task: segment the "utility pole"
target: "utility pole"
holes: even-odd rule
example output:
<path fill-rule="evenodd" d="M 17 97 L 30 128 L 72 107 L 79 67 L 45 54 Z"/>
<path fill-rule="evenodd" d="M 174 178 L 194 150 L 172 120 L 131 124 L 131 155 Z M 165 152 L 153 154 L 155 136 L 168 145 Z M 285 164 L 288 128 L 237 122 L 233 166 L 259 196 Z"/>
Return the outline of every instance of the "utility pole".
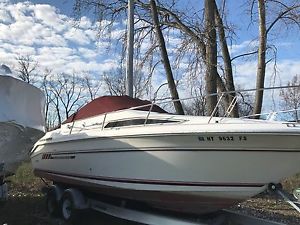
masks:
<path fill-rule="evenodd" d="M 126 94 L 131 97 L 133 97 L 133 57 L 134 37 L 134 0 L 128 0 L 128 19 L 127 24 L 128 22 L 127 29 L 127 57 L 126 64 L 127 62 L 126 73 Z"/>

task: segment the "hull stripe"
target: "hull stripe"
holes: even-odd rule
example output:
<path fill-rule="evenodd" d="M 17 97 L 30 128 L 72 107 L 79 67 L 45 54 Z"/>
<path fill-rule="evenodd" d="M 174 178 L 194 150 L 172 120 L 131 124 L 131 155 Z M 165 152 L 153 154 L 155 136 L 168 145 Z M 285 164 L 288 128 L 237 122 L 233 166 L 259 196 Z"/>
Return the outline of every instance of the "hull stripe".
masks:
<path fill-rule="evenodd" d="M 62 173 L 51 171 L 36 169 L 34 169 L 35 176 L 36 175 L 42 177 L 44 176 L 51 179 L 55 180 L 55 177 L 67 176 L 70 177 L 82 179 L 89 179 L 93 180 L 110 182 L 127 183 L 141 184 L 158 185 L 182 186 L 189 186 L 210 187 L 262 187 L 266 185 L 263 183 L 227 183 L 205 182 L 197 182 L 175 181 L 157 180 L 141 179 L 125 178 L 121 178 L 102 176 L 95 176 L 83 175 L 72 173 Z"/>
<path fill-rule="evenodd" d="M 300 153 L 300 150 L 282 150 L 278 149 L 272 150 L 274 149 L 268 150 L 247 149 L 198 149 L 200 148 L 194 149 L 174 149 L 170 148 L 166 149 L 158 148 L 149 148 L 145 149 L 127 149 L 107 150 L 96 149 L 80 150 L 69 150 L 57 152 L 42 152 L 34 154 L 34 152 L 31 156 L 31 157 L 35 157 L 41 154 L 43 154 L 47 153 L 53 155 L 62 155 L 67 154 L 71 155 L 80 154 L 84 154 L 103 153 L 108 153 L 129 152 L 171 152 L 169 151 L 178 152 L 229 152 L 254 152 L 275 153 Z"/>

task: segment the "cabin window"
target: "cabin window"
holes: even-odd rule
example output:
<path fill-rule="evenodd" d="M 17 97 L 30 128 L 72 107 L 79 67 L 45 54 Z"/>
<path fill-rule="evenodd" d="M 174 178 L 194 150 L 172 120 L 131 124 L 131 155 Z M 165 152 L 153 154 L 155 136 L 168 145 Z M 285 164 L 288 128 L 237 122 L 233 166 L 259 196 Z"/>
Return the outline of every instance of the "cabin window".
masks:
<path fill-rule="evenodd" d="M 128 120 L 116 121 L 110 122 L 104 127 L 107 128 L 120 127 L 136 125 L 144 125 L 145 123 L 145 119 L 130 119 L 132 120 Z M 154 119 L 153 119 L 148 119 L 146 124 L 154 124 L 171 123 L 177 123 L 181 121 L 170 120 Z"/>

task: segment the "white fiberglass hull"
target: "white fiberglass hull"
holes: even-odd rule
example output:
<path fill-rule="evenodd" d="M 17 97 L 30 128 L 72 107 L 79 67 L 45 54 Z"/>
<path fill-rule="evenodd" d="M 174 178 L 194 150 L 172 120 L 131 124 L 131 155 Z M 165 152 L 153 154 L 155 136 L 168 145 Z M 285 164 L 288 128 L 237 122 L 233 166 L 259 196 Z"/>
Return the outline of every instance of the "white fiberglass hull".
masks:
<path fill-rule="evenodd" d="M 143 201 L 157 207 L 175 211 L 194 213 L 205 213 L 228 207 L 237 202 L 242 201 L 263 191 L 269 182 L 279 182 L 282 178 L 292 175 L 300 170 L 300 151 L 299 134 L 289 133 L 278 133 L 198 132 L 176 134 L 175 132 L 170 134 L 135 135 L 89 138 L 88 132 L 85 138 L 39 145 L 31 156 L 32 162 L 36 175 L 47 178 L 56 182 L 67 184 L 77 185 L 83 188 L 109 195 Z"/>
<path fill-rule="evenodd" d="M 13 174 L 19 165 L 25 160 L 29 160 L 29 151 L 37 140 L 44 134 L 44 117 L 43 115 L 44 99 L 43 93 L 38 89 L 31 85 L 9 76 L 0 76 L 0 156 L 0 177 L 7 175 Z"/>

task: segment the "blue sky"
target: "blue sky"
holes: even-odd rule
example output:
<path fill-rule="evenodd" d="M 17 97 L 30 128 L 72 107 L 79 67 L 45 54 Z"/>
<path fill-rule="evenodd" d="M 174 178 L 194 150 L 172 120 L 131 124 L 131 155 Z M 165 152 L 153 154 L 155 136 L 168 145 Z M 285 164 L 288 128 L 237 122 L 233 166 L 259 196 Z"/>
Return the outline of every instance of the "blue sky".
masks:
<path fill-rule="evenodd" d="M 229 20 L 235 25 L 237 29 L 236 34 L 236 40 L 235 44 L 240 45 L 246 41 L 250 41 L 256 38 L 258 34 L 257 24 L 250 25 L 250 17 L 247 11 L 250 8 L 244 4 L 247 1 L 241 0 L 234 1 L 230 0 L 232 1 L 227 1 L 228 7 L 229 16 L 230 14 Z M 270 44 L 275 44 L 278 48 L 278 55 L 279 59 L 300 59 L 299 51 L 296 49 L 300 50 L 300 46 L 299 37 L 300 33 L 297 27 L 292 27 L 297 29 L 291 29 L 287 32 L 285 25 L 278 23 L 270 33 Z M 271 15 L 267 14 L 267 21 L 270 16 Z"/>
<path fill-rule="evenodd" d="M 112 49 L 108 52 L 109 42 L 105 39 L 98 40 L 95 25 L 90 18 L 82 17 L 79 27 L 73 28 L 74 22 L 72 15 L 73 0 L 56 0 L 52 1 L 34 0 L 30 1 L 2 0 L 0 4 L 0 61 L 9 65 L 14 69 L 16 65 L 16 57 L 27 54 L 32 56 L 33 59 L 39 62 L 40 68 L 49 68 L 55 72 L 82 73 L 88 72 L 96 76 L 102 73 L 118 66 L 118 54 Z M 280 78 L 276 81 L 283 84 L 300 71 L 300 54 L 299 31 L 293 30 L 287 33 L 283 27 L 277 27 L 276 33 L 282 29 L 284 33 L 271 41 L 277 45 L 278 53 L 277 66 Z M 256 26 L 248 26 L 249 22 L 245 10 L 241 9 L 244 1 L 240 0 L 236 1 L 229 1 L 229 19 L 236 28 L 236 35 L 232 43 L 231 50 L 232 56 L 245 52 L 257 43 L 252 40 L 257 34 L 257 30 Z M 245 88 L 250 88 L 254 87 L 255 82 L 253 82 L 256 72 L 256 58 L 252 58 L 246 61 L 236 61 L 234 66 L 237 85 L 241 85 Z M 273 75 L 273 65 L 269 64 L 267 70 L 267 77 L 266 86 L 269 86 L 271 78 Z M 113 33 L 112 39 L 118 38 L 123 31 L 116 26 L 116 30 Z M 199 4 L 199 10 L 203 4 L 197 0 L 189 0 L 189 4 L 196 6 Z M 187 1 L 181 0 L 184 6 Z M 176 45 L 176 38 L 173 39 Z M 163 81 L 164 77 L 158 81 Z"/>

